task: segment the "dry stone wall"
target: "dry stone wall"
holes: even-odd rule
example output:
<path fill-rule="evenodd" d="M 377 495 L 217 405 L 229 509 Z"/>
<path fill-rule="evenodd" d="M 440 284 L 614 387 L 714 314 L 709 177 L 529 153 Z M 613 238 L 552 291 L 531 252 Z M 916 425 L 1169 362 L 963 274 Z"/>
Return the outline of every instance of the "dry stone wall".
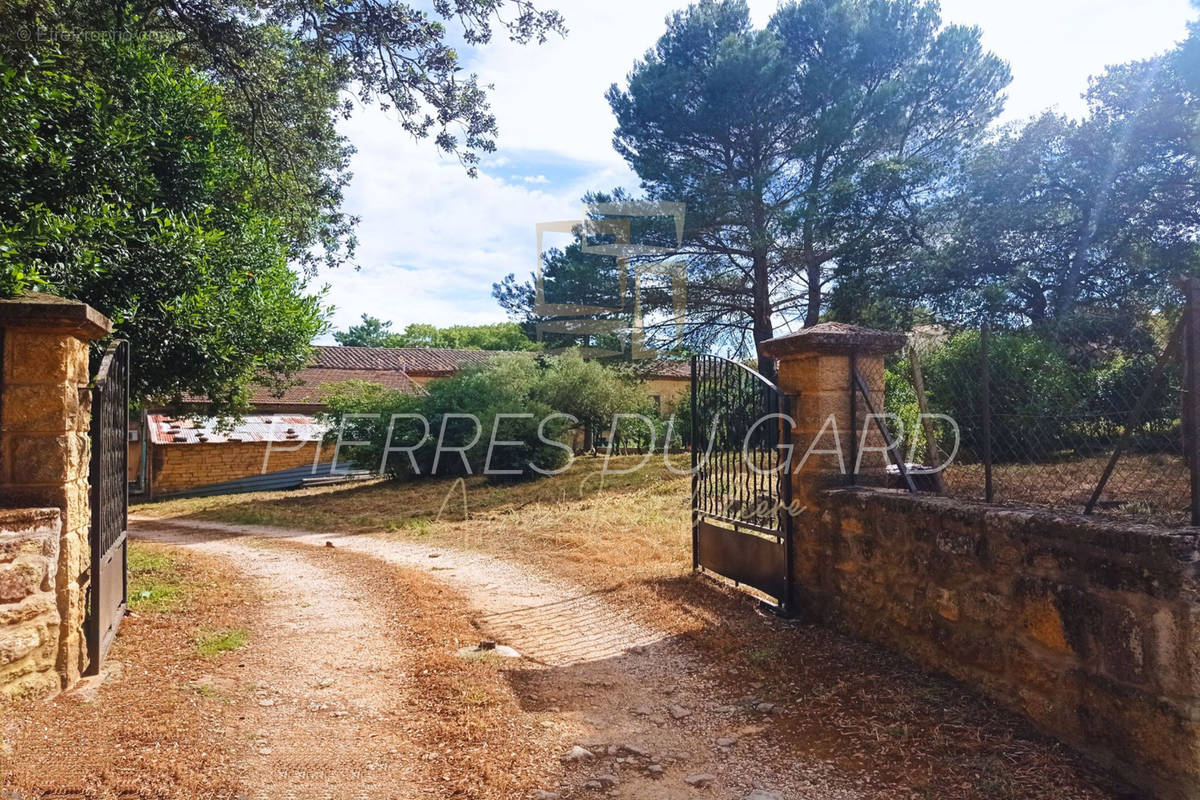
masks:
<path fill-rule="evenodd" d="M 14 509 L 0 511 L 0 702 L 28 696 L 50 694 L 60 689 L 60 679 L 56 670 L 60 625 L 56 588 L 61 522 L 59 509 Z"/>
<path fill-rule="evenodd" d="M 820 506 L 800 515 L 795 547 L 796 581 L 802 607 L 816 616 L 976 686 L 1054 734 L 1164 798 L 1197 798 L 1200 790 L 1200 533 L 1174 531 L 886 491 L 834 490 L 825 493 Z"/>

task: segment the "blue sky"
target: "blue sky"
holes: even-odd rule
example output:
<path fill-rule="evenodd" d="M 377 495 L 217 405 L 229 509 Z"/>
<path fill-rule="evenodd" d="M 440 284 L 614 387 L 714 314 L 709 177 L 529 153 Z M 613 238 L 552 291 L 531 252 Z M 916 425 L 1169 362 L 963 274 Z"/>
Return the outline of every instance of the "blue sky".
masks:
<path fill-rule="evenodd" d="M 469 179 L 456 159 L 440 157 L 429 142 L 412 142 L 390 114 L 364 107 L 340 128 L 358 150 L 351 166 L 355 175 L 346 195 L 346 211 L 360 216 L 358 270 L 347 268 L 323 272 L 317 280 L 330 286 L 334 328 L 344 328 L 366 313 L 393 321 L 398 329 L 413 321 L 443 325 L 500 321 L 505 317 L 491 297 L 491 284 L 512 271 L 524 278 L 536 264 L 534 225 L 540 221 L 579 218 L 579 198 L 586 190 L 637 186 L 637 181 L 609 145 L 615 123 L 602 94 L 612 82 L 621 82 L 633 63 L 662 34 L 664 16 L 685 4 L 679 0 L 544 0 L 540 5 L 561 10 L 571 31 L 565 39 L 520 48 L 498 36 L 496 42 L 470 55 L 469 68 L 494 87 L 491 97 L 500 128 L 499 151 L 486 159 L 477 179 Z M 1088 78 L 1108 65 L 1161 53 L 1183 37 L 1194 11 L 1186 0 L 942 0 L 944 21 L 980 26 L 986 46 L 1010 62 L 1014 77 L 1003 121 L 1019 120 L 1049 107 L 1079 115 Z M 777 0 L 749 0 L 757 24 L 766 23 Z"/>

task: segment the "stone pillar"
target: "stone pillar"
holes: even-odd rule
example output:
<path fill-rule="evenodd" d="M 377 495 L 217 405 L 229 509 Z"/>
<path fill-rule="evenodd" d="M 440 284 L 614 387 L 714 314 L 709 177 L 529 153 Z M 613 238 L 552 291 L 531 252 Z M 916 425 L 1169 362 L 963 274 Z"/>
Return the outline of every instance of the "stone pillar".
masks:
<path fill-rule="evenodd" d="M 7 508 L 27 507 L 56 508 L 61 512 L 55 591 L 60 619 L 56 668 L 64 688 L 76 682 L 88 663 L 83 629 L 90 558 L 89 533 L 90 399 L 88 359 L 90 342 L 108 335 L 112 328 L 110 321 L 87 305 L 44 294 L 31 294 L 0 302 L 0 329 L 3 333 L 2 368 L 0 375 L 0 506 Z"/>
<path fill-rule="evenodd" d="M 872 407 L 879 413 L 883 413 L 884 391 L 884 356 L 901 348 L 906 340 L 904 334 L 888 333 L 841 323 L 822 323 L 807 329 L 760 343 L 759 354 L 777 360 L 778 384 L 782 393 L 793 396 L 792 415 L 796 423 L 793 432 L 793 498 L 811 512 L 820 508 L 819 497 L 823 489 L 850 484 L 855 466 L 856 444 L 862 443 L 862 430 L 868 414 L 867 405 L 858 395 L 852 419 L 850 393 L 853 362 L 866 384 Z M 863 459 L 862 466 L 882 474 L 883 462 L 879 452 Z M 878 432 L 871 429 L 866 438 L 866 447 L 882 447 Z"/>

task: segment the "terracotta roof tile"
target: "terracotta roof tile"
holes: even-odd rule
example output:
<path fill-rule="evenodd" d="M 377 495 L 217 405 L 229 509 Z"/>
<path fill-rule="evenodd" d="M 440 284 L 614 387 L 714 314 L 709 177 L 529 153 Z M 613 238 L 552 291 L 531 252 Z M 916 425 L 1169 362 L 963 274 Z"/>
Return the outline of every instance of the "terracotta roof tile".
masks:
<path fill-rule="evenodd" d="M 353 380 L 367 381 L 410 394 L 423 394 L 424 390 L 409 378 L 401 368 L 401 362 L 394 349 L 379 348 L 314 346 L 311 365 L 301 370 L 292 377 L 292 384 L 279 396 L 269 387 L 256 385 L 252 387 L 249 402 L 255 405 L 287 405 L 320 407 L 324 405 L 323 397 L 324 387 L 330 384 Z M 191 405 L 205 404 L 207 398 L 189 395 L 183 397 L 183 403 Z"/>
<path fill-rule="evenodd" d="M 691 379 L 691 365 L 689 360 L 669 359 L 658 359 L 653 361 L 645 362 L 645 366 L 635 366 L 635 370 L 648 378 L 671 379 Z"/>
<path fill-rule="evenodd" d="M 341 346 L 314 346 L 311 367 L 344 370 L 403 370 L 402 358 L 398 349 L 388 348 Z"/>
<path fill-rule="evenodd" d="M 315 367 L 308 367 L 297 373 L 293 378 L 300 383 L 288 387 L 280 397 L 267 387 L 255 386 L 249 402 L 257 404 L 322 405 L 324 388 L 331 384 L 354 380 L 376 383 L 390 389 L 399 390 L 409 394 L 422 394 L 423 390 L 418 386 L 403 372 L 397 369 L 346 369 Z"/>
<path fill-rule="evenodd" d="M 397 348 L 392 351 L 400 354 L 404 370 L 411 375 L 426 377 L 442 377 L 451 375 L 467 366 L 481 365 L 500 355 L 510 354 L 516 351 L 460 350 L 445 348 Z"/>

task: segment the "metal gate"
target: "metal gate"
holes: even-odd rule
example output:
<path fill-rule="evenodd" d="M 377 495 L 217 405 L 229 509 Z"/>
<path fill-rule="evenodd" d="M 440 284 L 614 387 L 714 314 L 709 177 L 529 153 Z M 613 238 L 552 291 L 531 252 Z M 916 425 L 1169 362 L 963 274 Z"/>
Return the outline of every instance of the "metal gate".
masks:
<path fill-rule="evenodd" d="M 91 674 L 98 672 L 115 637 L 127 605 L 127 518 L 128 500 L 127 445 L 129 382 L 129 343 L 117 340 L 93 364 L 90 483 L 91 517 L 90 537 L 91 565 L 87 615 L 85 626 Z"/>
<path fill-rule="evenodd" d="M 758 590 L 783 613 L 792 611 L 792 531 L 790 457 L 791 421 L 789 401 L 770 380 L 742 364 L 719 356 L 703 355 L 692 357 L 691 420 L 693 551 L 693 567 Z"/>

